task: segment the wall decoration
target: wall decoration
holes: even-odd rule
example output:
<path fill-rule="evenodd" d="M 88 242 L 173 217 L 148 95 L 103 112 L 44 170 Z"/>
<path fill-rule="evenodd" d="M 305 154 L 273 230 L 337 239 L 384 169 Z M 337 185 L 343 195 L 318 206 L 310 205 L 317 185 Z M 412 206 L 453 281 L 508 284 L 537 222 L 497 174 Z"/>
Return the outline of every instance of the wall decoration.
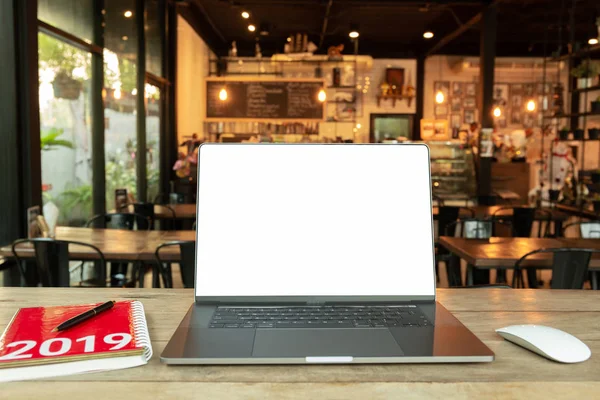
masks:
<path fill-rule="evenodd" d="M 521 95 L 519 94 L 513 94 L 511 98 L 511 102 L 513 109 L 518 109 L 522 108 L 523 104 L 523 99 Z"/>
<path fill-rule="evenodd" d="M 534 95 L 536 85 L 533 83 L 528 83 L 523 85 L 523 95 L 529 97 Z"/>
<path fill-rule="evenodd" d="M 506 128 L 507 124 L 507 121 L 505 116 L 502 116 L 496 119 L 496 123 L 498 128 Z"/>
<path fill-rule="evenodd" d="M 523 124 L 524 128 L 533 128 L 536 123 L 536 117 L 534 113 L 525 113 L 523 117 Z"/>
<path fill-rule="evenodd" d="M 476 120 L 476 115 L 475 110 L 466 110 L 465 108 L 464 113 L 464 123 L 466 124 L 470 124 L 474 122 L 478 122 Z"/>
<path fill-rule="evenodd" d="M 509 85 L 504 83 L 494 84 L 494 94 L 493 96 L 495 105 L 502 107 L 506 107 L 508 105 L 509 95 Z"/>
<path fill-rule="evenodd" d="M 520 83 L 516 84 L 511 84 L 510 86 L 510 90 L 511 94 L 523 94 L 523 89 L 524 85 Z"/>
<path fill-rule="evenodd" d="M 474 97 L 465 97 L 463 101 L 463 104 L 464 108 L 476 108 L 477 104 L 476 103 L 476 98 Z"/>
<path fill-rule="evenodd" d="M 454 114 L 455 113 L 451 114 L 450 122 L 451 128 L 460 128 L 460 127 L 462 123 L 462 116 L 460 113 Z"/>
<path fill-rule="evenodd" d="M 521 124 L 522 122 L 522 111 L 519 109 L 513 109 L 511 113 L 511 120 L 510 118 L 511 124 Z"/>
<path fill-rule="evenodd" d="M 451 94 L 453 98 L 459 98 L 459 97 L 463 96 L 463 86 L 464 86 L 463 82 L 452 82 L 452 86 L 451 87 L 452 89 Z"/>
<path fill-rule="evenodd" d="M 475 83 L 467 82 L 469 83 L 465 83 L 464 88 L 465 86 L 465 95 L 468 96 L 476 96 L 477 86 L 477 84 Z"/>
<path fill-rule="evenodd" d="M 448 113 L 448 107 L 445 105 L 436 105 L 435 108 L 434 113 L 437 119 L 438 118 L 446 118 Z"/>
<path fill-rule="evenodd" d="M 421 127 L 421 136 L 422 140 L 450 140 L 450 133 L 448 129 L 448 121 L 444 119 L 445 120 L 438 120 L 423 119 L 420 121 Z"/>
<path fill-rule="evenodd" d="M 451 108 L 451 112 L 460 112 L 462 109 L 462 105 L 461 98 L 459 97 L 452 97 L 450 100 Z"/>
<path fill-rule="evenodd" d="M 386 68 L 386 81 L 392 90 L 392 94 L 402 94 L 404 86 L 405 78 L 405 72 L 404 68 Z"/>

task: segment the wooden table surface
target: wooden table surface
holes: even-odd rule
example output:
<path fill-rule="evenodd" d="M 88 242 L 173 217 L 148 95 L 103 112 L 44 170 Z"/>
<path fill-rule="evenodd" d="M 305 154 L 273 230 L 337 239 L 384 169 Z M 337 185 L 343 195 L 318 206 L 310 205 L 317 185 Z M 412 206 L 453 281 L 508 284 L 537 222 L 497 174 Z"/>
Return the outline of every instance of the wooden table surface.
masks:
<path fill-rule="evenodd" d="M 154 254 L 156 247 L 165 242 L 176 240 L 195 240 L 195 231 L 136 231 L 109 229 L 62 227 L 57 227 L 56 234 L 56 239 L 82 242 L 94 245 L 100 249 L 108 261 L 147 261 L 154 260 Z M 73 259 L 96 259 L 98 255 L 87 247 L 71 246 L 69 250 Z M 165 260 L 179 260 L 179 249 L 166 249 L 160 253 Z M 22 246 L 17 249 L 23 257 L 33 256 L 33 248 Z M 0 247 L 0 256 L 12 257 L 11 246 Z"/>
<path fill-rule="evenodd" d="M 475 211 L 475 216 L 478 218 L 488 217 L 493 215 L 498 209 L 503 208 L 512 207 L 514 206 L 497 205 L 499 206 L 483 206 L 461 207 L 460 214 L 461 217 L 470 216 L 466 208 L 469 208 Z M 564 222 L 569 218 L 569 215 L 557 209 L 545 207 L 541 209 L 551 212 L 553 220 Z M 512 210 L 510 209 L 502 210 L 502 211 L 497 215 L 508 216 L 512 216 Z M 437 217 L 440 208 L 436 206 L 432 208 L 434 217 Z M 540 212 L 535 216 L 541 219 L 546 217 L 544 213 Z M 516 205 L 513 207 L 529 207 L 526 205 Z"/>
<path fill-rule="evenodd" d="M 118 398 L 137 399 L 239 398 L 258 399 L 337 399 L 506 398 L 544 399 L 597 397 L 600 390 L 600 292 L 586 291 L 570 291 L 490 289 L 438 289 L 438 299 L 496 353 L 496 360 L 491 363 L 451 364 L 373 365 L 255 366 L 167 366 L 159 362 L 160 354 L 193 301 L 193 290 L 145 289 L 90 289 L 0 288 L 0 326 L 6 326 L 19 307 L 45 306 L 99 302 L 107 300 L 139 299 L 145 308 L 154 354 L 148 365 L 131 369 L 47 379 L 42 381 L 4 383 L 0 392 L 0 398 L 13 399 L 27 398 L 94 399 Z M 579 364 L 561 364 L 550 361 L 504 340 L 493 331 L 497 328 L 522 323 L 547 325 L 564 330 L 578 337 L 591 348 L 592 358 Z"/>
<path fill-rule="evenodd" d="M 156 205 L 155 206 L 155 218 L 160 219 L 165 219 L 174 218 L 171 212 L 166 206 L 167 206 L 175 211 L 175 215 L 177 219 L 196 219 L 196 204 L 169 204 L 165 206 Z"/>
<path fill-rule="evenodd" d="M 499 267 L 512 268 L 517 260 L 529 252 L 543 248 L 584 248 L 600 250 L 600 239 L 564 238 L 525 238 L 495 237 L 488 239 L 471 239 L 443 236 L 438 239 L 438 244 L 442 246 L 471 265 L 482 268 L 489 267 L 495 268 Z M 549 265 L 552 256 L 547 254 L 533 255 L 529 263 L 525 262 L 523 266 L 531 265 L 540 266 Z M 590 269 L 600 269 L 600 255 L 593 257 L 590 263 Z"/>

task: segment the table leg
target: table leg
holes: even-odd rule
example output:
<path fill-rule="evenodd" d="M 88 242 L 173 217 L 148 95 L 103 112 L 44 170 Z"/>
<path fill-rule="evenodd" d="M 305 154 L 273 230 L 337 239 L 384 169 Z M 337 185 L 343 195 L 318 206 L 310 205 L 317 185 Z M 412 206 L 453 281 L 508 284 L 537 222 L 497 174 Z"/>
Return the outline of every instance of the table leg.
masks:
<path fill-rule="evenodd" d="M 535 268 L 528 268 L 526 269 L 527 275 L 527 277 L 529 288 L 538 288 L 537 271 Z"/>
<path fill-rule="evenodd" d="M 598 290 L 598 271 L 591 271 L 591 286 L 592 290 Z"/>
<path fill-rule="evenodd" d="M 460 266 L 460 258 L 452 254 L 450 258 L 446 263 L 446 267 L 449 285 L 451 287 L 462 286 L 462 280 Z"/>
<path fill-rule="evenodd" d="M 490 271 L 487 269 L 480 269 L 474 268 L 473 275 L 473 284 L 476 285 L 483 285 L 490 284 Z"/>
<path fill-rule="evenodd" d="M 563 237 L 563 222 L 561 221 L 555 220 L 554 223 L 554 228 L 556 237 Z"/>

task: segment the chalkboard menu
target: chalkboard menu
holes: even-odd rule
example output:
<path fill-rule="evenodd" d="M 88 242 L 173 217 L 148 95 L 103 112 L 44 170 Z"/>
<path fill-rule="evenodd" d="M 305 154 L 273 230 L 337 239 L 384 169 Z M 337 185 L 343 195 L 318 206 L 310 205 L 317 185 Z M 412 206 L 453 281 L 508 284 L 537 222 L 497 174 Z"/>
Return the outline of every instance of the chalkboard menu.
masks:
<path fill-rule="evenodd" d="M 323 103 L 318 100 L 318 93 L 323 87 L 323 81 L 207 81 L 207 118 L 222 119 L 323 119 Z M 219 93 L 224 87 L 228 93 L 225 101 L 219 99 Z"/>

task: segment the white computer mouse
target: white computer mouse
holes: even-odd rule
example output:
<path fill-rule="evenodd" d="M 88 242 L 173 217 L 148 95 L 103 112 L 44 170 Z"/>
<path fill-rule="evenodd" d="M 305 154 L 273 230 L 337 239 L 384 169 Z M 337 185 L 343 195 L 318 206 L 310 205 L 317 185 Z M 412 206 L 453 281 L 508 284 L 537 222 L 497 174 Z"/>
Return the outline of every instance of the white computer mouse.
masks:
<path fill-rule="evenodd" d="M 574 336 L 561 330 L 550 327 L 538 325 L 514 325 L 501 328 L 496 330 L 497 333 L 507 340 L 534 352 L 551 360 L 564 363 L 575 363 L 582 362 L 590 358 L 591 354 L 589 347 L 580 340 Z"/>

